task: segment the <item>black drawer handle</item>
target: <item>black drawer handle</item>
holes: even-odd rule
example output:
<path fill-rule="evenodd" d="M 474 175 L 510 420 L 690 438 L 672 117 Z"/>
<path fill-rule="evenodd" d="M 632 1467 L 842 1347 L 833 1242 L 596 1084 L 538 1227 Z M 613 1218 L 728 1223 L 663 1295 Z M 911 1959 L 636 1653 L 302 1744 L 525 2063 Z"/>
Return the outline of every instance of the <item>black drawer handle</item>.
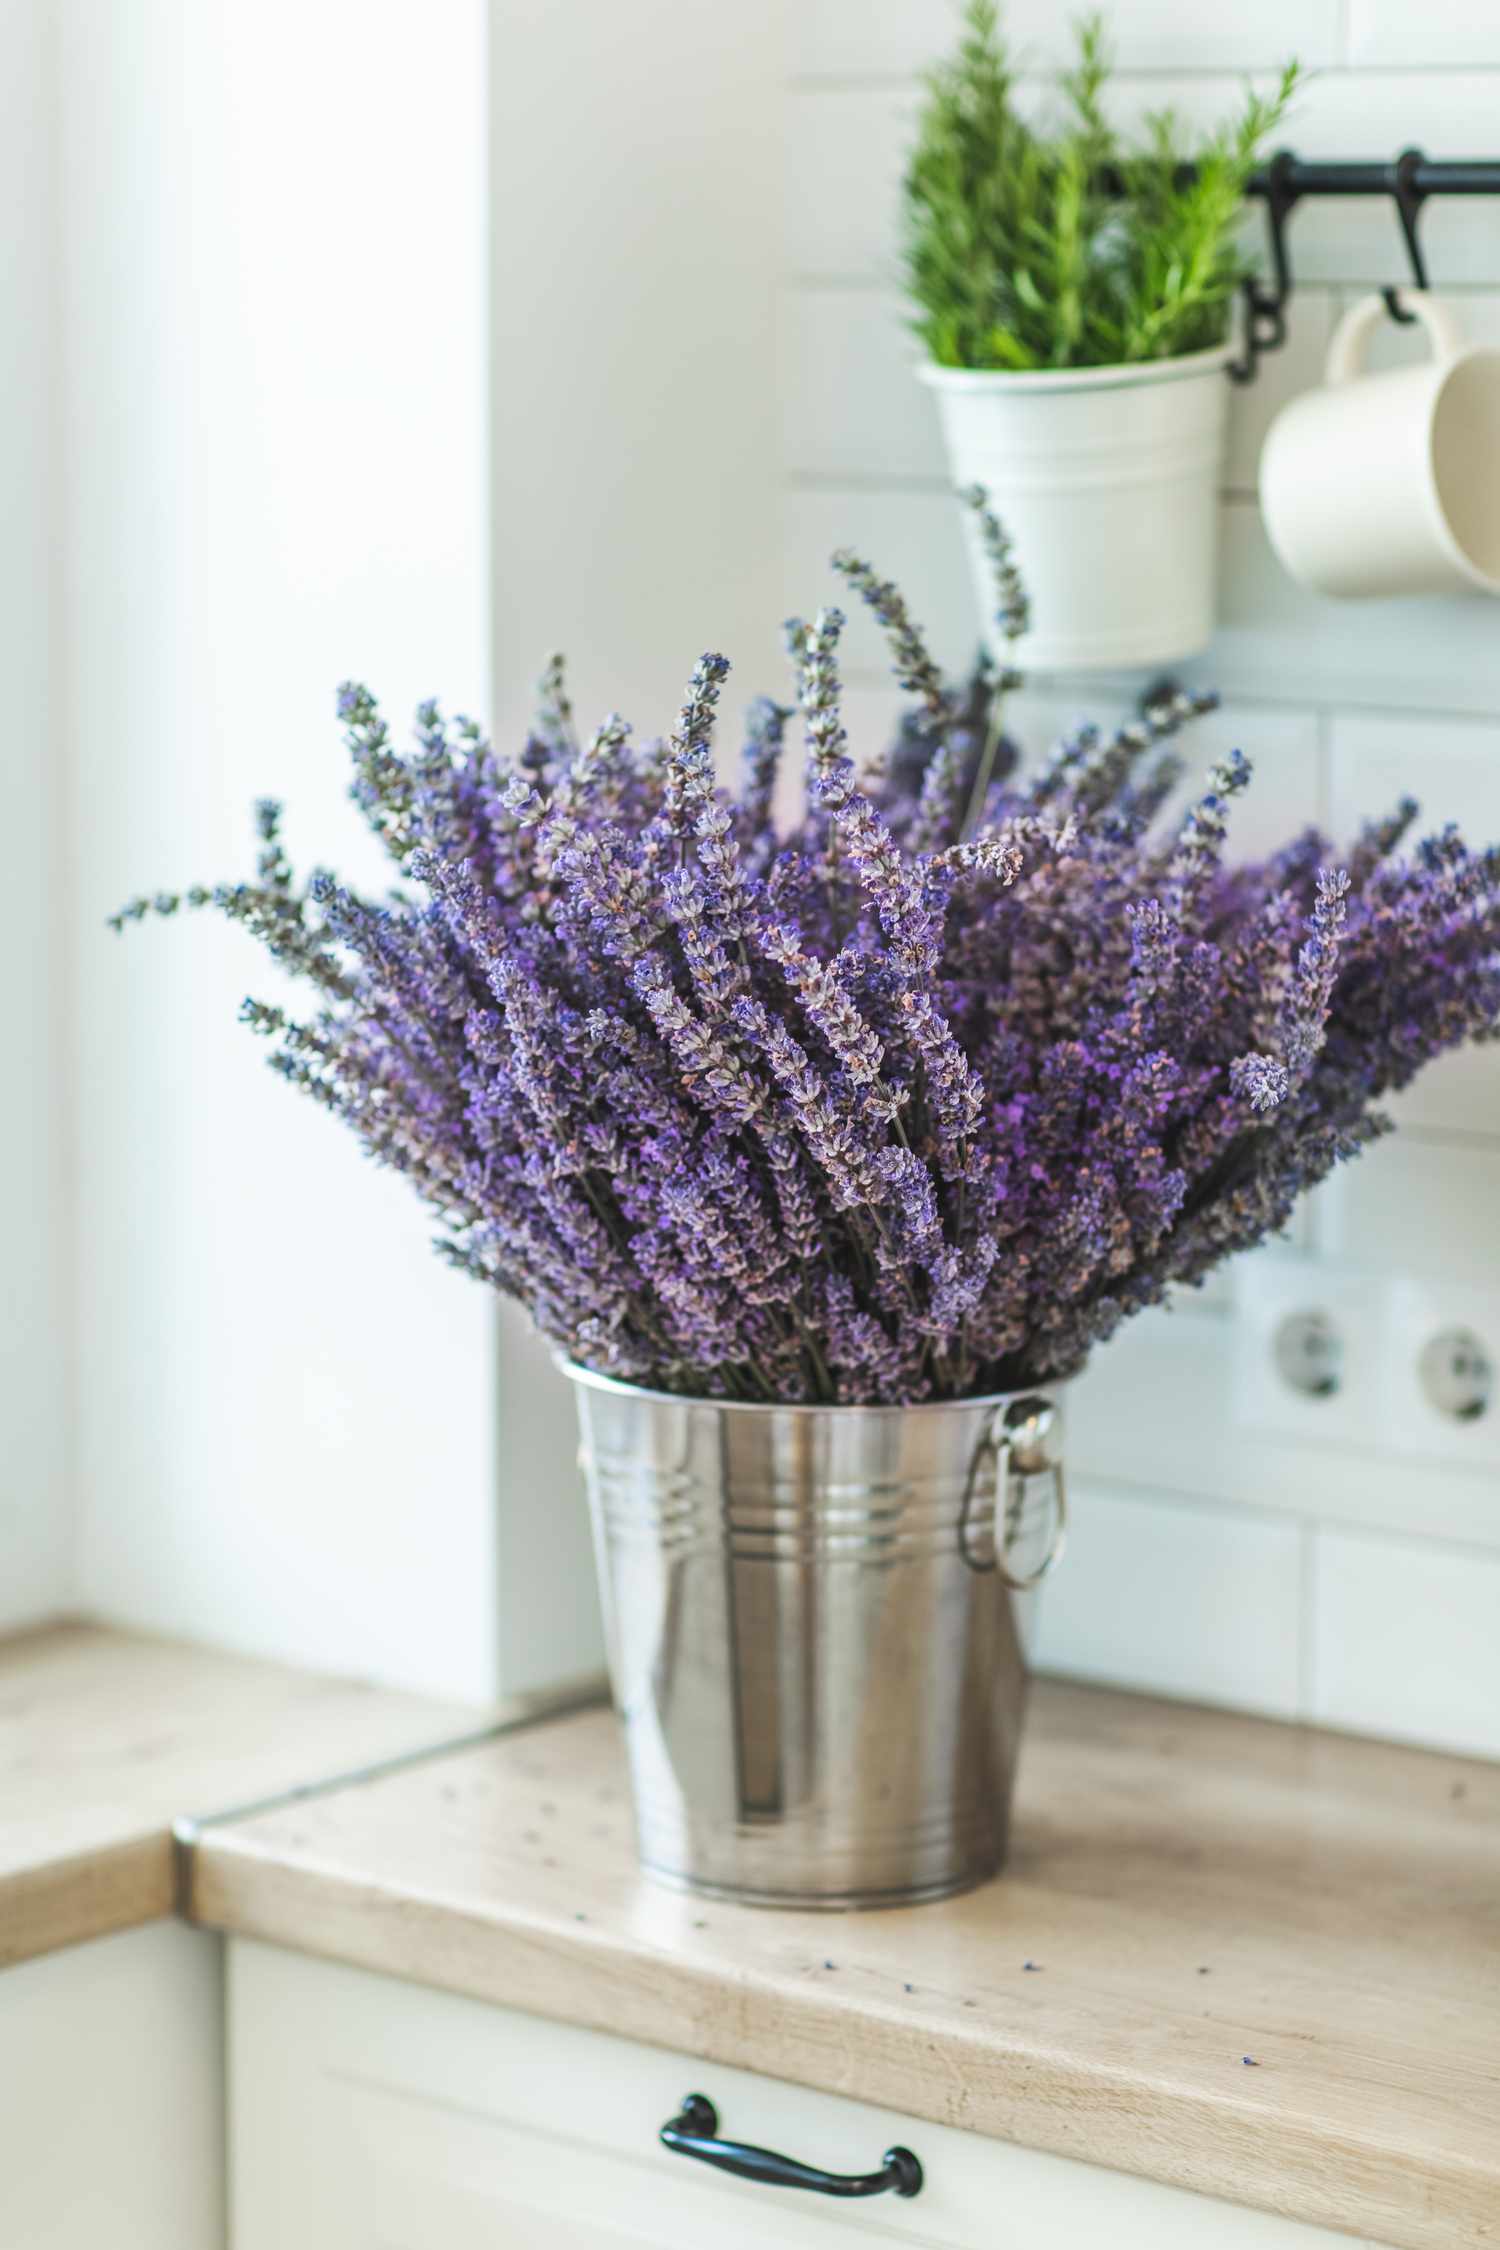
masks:
<path fill-rule="evenodd" d="M 885 2152 L 880 2171 L 861 2175 L 836 2174 L 803 2164 L 771 2150 L 718 2138 L 719 2117 L 715 2105 L 700 2093 L 686 2096 L 680 2113 L 661 2128 L 659 2138 L 666 2148 L 736 2175 L 770 2185 L 803 2189 L 839 2198 L 868 2198 L 888 2191 L 907 2198 L 917 2196 L 924 2182 L 920 2160 L 907 2148 L 896 2145 Z"/>

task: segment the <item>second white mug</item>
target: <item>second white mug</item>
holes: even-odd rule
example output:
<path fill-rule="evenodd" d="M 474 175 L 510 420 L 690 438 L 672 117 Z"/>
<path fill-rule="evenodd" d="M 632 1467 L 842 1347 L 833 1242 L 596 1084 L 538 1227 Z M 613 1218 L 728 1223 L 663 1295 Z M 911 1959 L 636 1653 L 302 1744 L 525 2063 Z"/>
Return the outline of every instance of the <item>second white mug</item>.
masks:
<path fill-rule="evenodd" d="M 1260 503 L 1270 541 L 1283 566 L 1301 583 L 1323 594 L 1345 597 L 1477 591 L 1500 594 L 1500 350 L 1466 347 L 1450 308 L 1424 292 L 1408 292 L 1400 300 L 1421 322 L 1432 346 L 1432 357 L 1418 366 L 1377 374 L 1364 373 L 1364 353 L 1372 333 L 1386 314 L 1381 296 L 1363 297 L 1341 320 L 1330 343 L 1323 386 L 1295 398 L 1276 418 L 1264 443 L 1259 472 Z"/>

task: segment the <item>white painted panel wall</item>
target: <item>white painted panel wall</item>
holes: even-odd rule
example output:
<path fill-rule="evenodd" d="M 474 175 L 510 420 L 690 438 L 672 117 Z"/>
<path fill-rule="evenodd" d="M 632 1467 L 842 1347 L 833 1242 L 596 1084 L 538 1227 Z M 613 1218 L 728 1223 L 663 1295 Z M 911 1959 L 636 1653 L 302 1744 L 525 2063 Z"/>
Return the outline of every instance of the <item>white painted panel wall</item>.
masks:
<path fill-rule="evenodd" d="M 723 649 L 733 666 L 723 705 L 728 740 L 741 709 L 779 663 L 781 490 L 776 375 L 783 33 L 781 0 L 746 11 L 705 7 L 700 0 L 496 0 L 491 10 L 493 613 L 497 725 L 511 734 L 526 723 L 531 685 L 549 649 L 566 651 L 576 707 L 585 728 L 617 708 L 646 739 L 672 726 L 691 667 L 705 649 Z M 540 1346 L 507 1317 L 498 1438 L 507 1492 L 539 1494 L 542 1504 L 502 1506 L 500 1642 L 508 1686 L 528 1686 L 601 1660 L 593 1571 L 578 1480 L 573 1400 Z"/>
<path fill-rule="evenodd" d="M 61 804 L 61 740 L 54 700 L 51 514 L 56 487 L 50 388 L 54 374 L 53 271 L 57 233 L 50 150 L 56 123 L 54 62 L 47 0 L 0 0 L 0 429 L 0 693 L 5 745 L 0 754 L 8 846 L 0 889 L 0 948 L 5 992 L 4 1051 L 0 1066 L 0 1630 L 64 1606 L 69 1536 L 64 1435 L 66 1231 L 63 1167 L 64 978 L 56 940 Z"/>
<path fill-rule="evenodd" d="M 680 0 L 556 10 L 533 0 L 453 0 L 427 11 L 341 0 L 151 0 L 125 11 L 63 0 L 61 23 L 62 584 L 72 776 L 69 930 L 77 1097 L 78 1601 L 131 1621 L 457 1695 L 519 1689 L 598 1663 L 599 1633 L 570 1395 L 536 1343 L 429 1255 L 428 1226 L 399 1182 L 361 1170 L 341 1135 L 272 1080 L 234 1016 L 243 991 L 277 992 L 248 943 L 216 923 L 108 935 L 103 917 L 127 894 L 245 868 L 254 795 L 286 798 L 292 854 L 384 879 L 349 807 L 331 697 L 339 678 L 365 676 L 397 718 L 429 691 L 519 728 L 547 652 L 562 644 L 585 721 L 621 707 L 647 735 L 669 726 L 697 655 L 722 645 L 757 686 L 777 645 L 780 524 L 775 370 L 782 29 L 775 7 L 747 26 Z"/>
<path fill-rule="evenodd" d="M 79 1598 L 128 1621 L 455 1695 L 487 1694 L 496 1674 L 494 1309 L 430 1256 L 425 1220 L 397 1180 L 362 1168 L 334 1126 L 287 1094 L 235 1018 L 242 993 L 275 991 L 249 942 L 215 921 L 110 935 L 103 918 L 126 894 L 248 868 L 250 801 L 264 791 L 287 798 L 293 856 L 376 870 L 346 788 L 332 694 L 346 674 L 367 677 L 398 717 L 435 690 L 463 710 L 489 704 L 486 20 L 480 0 L 420 10 L 348 0 L 143 0 L 129 7 L 58 6 L 62 78 L 62 537 L 72 795 L 69 946 L 74 977 Z"/>
<path fill-rule="evenodd" d="M 1080 1674 L 1500 1755 L 1500 1458 L 1494 1423 L 1438 1424 L 1413 1380 L 1414 1355 L 1433 1322 L 1462 1318 L 1479 1327 L 1500 1364 L 1500 1082 L 1494 1053 L 1454 1059 L 1396 1106 L 1406 1132 L 1318 1195 L 1292 1240 L 1123 1334 L 1078 1387 L 1071 1423 L 1080 1519 L 1071 1553 L 1040 1602 L 1040 1660 Z M 945 663 L 966 662 L 978 632 L 932 406 L 910 375 L 917 347 L 903 328 L 895 222 L 900 167 L 919 97 L 918 72 L 950 35 L 950 18 L 917 0 L 809 0 L 787 51 L 788 180 L 783 206 L 781 388 L 787 606 L 830 597 L 829 549 L 851 542 L 899 578 Z M 1483 841 L 1500 836 L 1500 609 L 1481 599 L 1371 605 L 1319 603 L 1291 586 L 1268 551 L 1254 499 L 1256 456 L 1271 413 L 1316 378 L 1332 322 L 1361 287 L 1405 276 L 1394 215 L 1383 203 L 1305 205 L 1294 218 L 1292 341 L 1235 400 L 1224 504 L 1222 630 L 1189 676 L 1226 692 L 1212 746 L 1233 735 L 1258 767 L 1240 833 L 1251 850 L 1317 816 L 1341 831 L 1411 788 L 1436 822 L 1457 816 Z M 1185 0 L 1113 0 L 1107 23 L 1122 68 L 1115 105 L 1125 119 L 1168 103 L 1196 119 L 1224 115 L 1240 99 L 1240 78 L 1296 53 L 1315 69 L 1284 139 L 1308 155 L 1386 157 L 1415 141 L 1435 154 L 1500 154 L 1500 51 L 1494 11 L 1457 0 L 1420 10 L 1397 0 L 1283 0 L 1252 10 L 1207 9 Z M 1422 227 L 1434 279 L 1456 288 L 1475 337 L 1500 335 L 1500 222 L 1491 203 L 1429 205 Z M 1304 1401 L 1277 1385 L 1264 1366 L 1276 1317 L 1301 1304 L 1335 1311 L 1352 1357 L 1346 1390 L 1334 1401 Z M 1039 746 L 1071 715 L 1122 708 L 1139 679 L 1084 687 L 1041 681 L 1019 703 L 1020 732 Z M 850 719 L 856 750 L 878 741 L 893 704 L 875 634 L 852 620 Z M 1025 61 L 1028 103 L 1069 42 L 1069 12 L 1014 0 L 1006 16 Z M 1392 330 L 1378 345 L 1386 362 L 1413 348 Z"/>
<path fill-rule="evenodd" d="M 566 1395 L 536 1353 L 507 1354 L 494 1421 L 492 1308 L 429 1260 L 420 1215 L 265 1075 L 232 1010 L 259 965 L 229 931 L 153 929 L 110 940 L 101 918 L 129 890 L 243 865 L 248 799 L 267 786 L 292 799 L 292 843 L 304 857 L 351 857 L 330 689 L 363 671 L 399 712 L 433 688 L 516 725 L 545 651 L 567 645 L 585 720 L 614 704 L 657 731 L 701 647 L 726 646 L 746 692 L 780 678 L 775 621 L 833 592 L 825 554 L 847 539 L 899 573 L 944 656 L 963 663 L 978 633 L 938 451 L 895 302 L 894 187 L 920 65 L 947 23 L 919 0 L 832 0 L 732 17 L 679 0 L 555 9 L 538 0 L 452 0 L 425 12 L 339 0 L 148 0 L 126 12 L 62 0 L 60 525 L 73 847 L 62 949 L 75 1014 L 78 1594 L 130 1618 L 464 1694 L 571 1668 L 595 1648 Z M 1388 1704 L 1362 1692 L 1359 1602 L 1314 1598 L 1313 1557 L 1337 1526 L 1399 1561 L 1412 1538 L 1452 1556 L 1500 1552 L 1500 1497 L 1489 1455 L 1440 1442 L 1399 1455 L 1346 1422 L 1247 1425 L 1239 1376 L 1255 1324 L 1222 1285 L 1120 1341 L 1085 1385 L 1074 1416 L 1085 1510 L 1157 1585 L 1193 1579 L 1191 1627 L 1148 1602 L 1091 1625 L 1088 1570 L 1049 1586 L 1046 1636 L 1057 1661 L 1139 1683 L 1390 1727 Z M 1340 820 L 1413 777 L 1441 812 L 1488 820 L 1500 692 L 1500 630 L 1483 601 L 1335 608 L 1294 594 L 1267 551 L 1253 501 L 1254 457 L 1269 410 L 1313 377 L 1328 328 L 1353 289 L 1397 272 L 1393 221 L 1380 207 L 1318 205 L 1296 215 L 1293 344 L 1238 401 L 1226 487 L 1224 628 L 1197 672 L 1227 689 L 1225 719 L 1259 763 L 1251 842 L 1321 811 Z M 1314 154 L 1493 149 L 1500 67 L 1482 11 L 1323 0 L 1230 15 L 1173 0 L 1117 0 L 1122 106 L 1216 116 L 1292 46 L 1318 67 L 1289 137 Z M 1500 1246 L 1500 1120 L 1490 1059 L 1451 1066 L 1405 1104 L 1409 1138 L 1323 1198 L 1281 1258 L 1315 1293 L 1357 1257 L 1379 1292 L 1411 1278 L 1471 1291 Z M 1459 283 L 1475 332 L 1500 334 L 1500 233 L 1491 207 L 1450 204 L 1423 223 L 1435 274 Z M 1500 1722 L 1455 1660 L 1459 1717 L 1425 1691 L 1414 1731 L 1500 1750 Z M 891 703 L 864 620 L 851 635 L 855 724 L 880 729 Z M 1016 28 L 1038 63 L 1060 51 L 1062 17 L 1017 0 Z M 1027 702 L 1047 732 L 1075 699 L 1044 681 Z M 30 523 L 42 521 L 41 450 L 28 462 Z M 32 166 L 24 107 L 4 161 Z M 18 1239 L 41 1240 L 46 1172 Z M 1197 1509 L 1190 1567 L 1176 1529 Z"/>

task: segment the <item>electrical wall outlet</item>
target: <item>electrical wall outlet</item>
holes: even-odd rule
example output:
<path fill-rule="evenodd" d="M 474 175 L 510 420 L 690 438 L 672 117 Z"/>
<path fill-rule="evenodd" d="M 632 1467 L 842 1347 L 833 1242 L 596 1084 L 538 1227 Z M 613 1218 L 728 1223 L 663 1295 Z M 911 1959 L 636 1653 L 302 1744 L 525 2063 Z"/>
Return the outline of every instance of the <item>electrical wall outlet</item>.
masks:
<path fill-rule="evenodd" d="M 1387 1444 L 1403 1453 L 1445 1463 L 1500 1466 L 1500 1322 L 1500 1293 L 1463 1284 L 1406 1280 L 1389 1283 L 1385 1289 L 1384 1354 L 1381 1374 L 1382 1428 Z"/>
<path fill-rule="evenodd" d="M 1372 1421 L 1377 1415 L 1385 1345 L 1381 1287 L 1365 1275 L 1335 1269 L 1316 1259 L 1256 1259 L 1244 1261 L 1234 1273 L 1234 1310 L 1240 1345 L 1235 1370 L 1234 1411 L 1237 1424 L 1262 1434 L 1352 1444 L 1367 1442 Z"/>
<path fill-rule="evenodd" d="M 1248 1262 L 1235 1279 L 1235 1311 L 1240 1342 L 1234 1389 L 1235 1420 L 1243 1428 L 1268 1437 L 1292 1436 L 1399 1454 L 1431 1463 L 1481 1469 L 1500 1466 L 1500 1293 L 1457 1282 L 1391 1280 L 1312 1259 Z"/>

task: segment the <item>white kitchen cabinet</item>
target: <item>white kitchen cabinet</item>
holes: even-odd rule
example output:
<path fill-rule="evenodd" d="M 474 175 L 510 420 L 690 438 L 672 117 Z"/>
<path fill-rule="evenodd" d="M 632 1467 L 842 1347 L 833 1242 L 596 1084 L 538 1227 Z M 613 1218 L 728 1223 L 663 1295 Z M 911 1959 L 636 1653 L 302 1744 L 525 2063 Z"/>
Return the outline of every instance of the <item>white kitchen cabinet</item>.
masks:
<path fill-rule="evenodd" d="M 221 1940 L 176 1921 L 157 1921 L 40 1956 L 0 1971 L 0 2250 L 223 2250 Z"/>
<path fill-rule="evenodd" d="M 231 1941 L 229 1982 L 230 2167 L 233 2250 L 766 2250 L 835 2250 L 854 2239 L 960 2250 L 1349 2250 L 1353 2238 L 668 2052 L 241 1940 Z M 741 2181 L 660 2149 L 656 2132 L 691 2090 L 706 2093 L 719 2107 L 721 2132 L 835 2171 L 870 2172 L 893 2142 L 911 2146 L 925 2166 L 920 2196 L 847 2202 Z M 829 2079 L 837 2079 L 841 2057 L 830 2045 Z"/>

